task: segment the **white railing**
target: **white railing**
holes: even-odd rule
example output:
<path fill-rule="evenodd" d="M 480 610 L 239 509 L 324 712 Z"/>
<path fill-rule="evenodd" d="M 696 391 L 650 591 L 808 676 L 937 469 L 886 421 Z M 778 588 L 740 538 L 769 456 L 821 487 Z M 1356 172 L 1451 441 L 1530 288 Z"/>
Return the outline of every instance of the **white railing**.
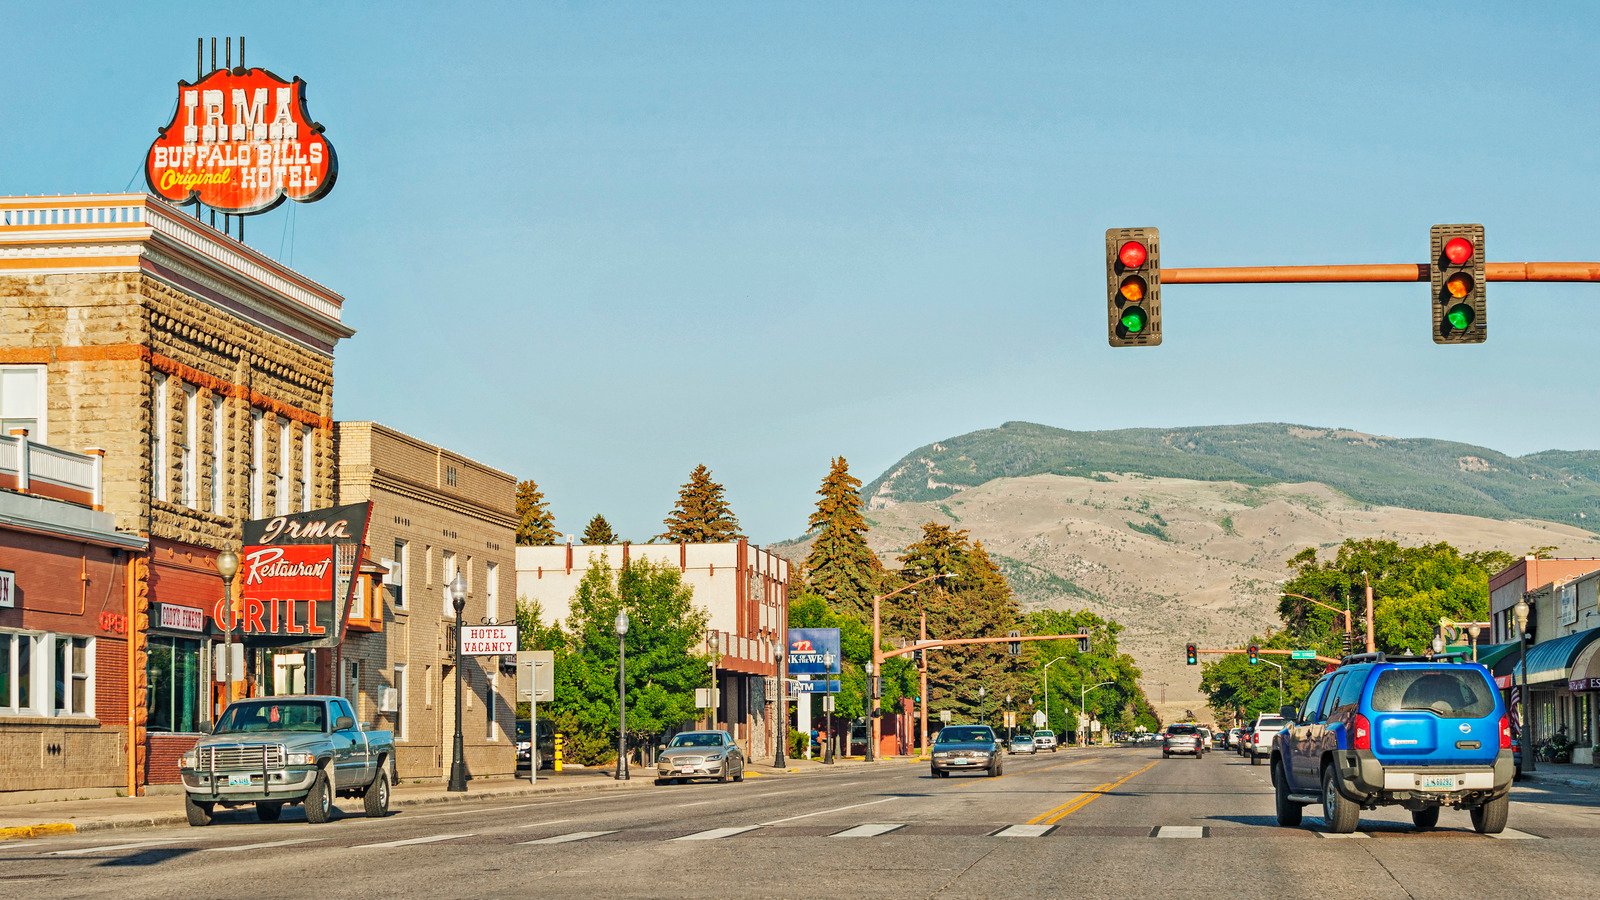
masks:
<path fill-rule="evenodd" d="M 102 483 L 103 451 L 93 447 L 88 453 L 80 454 L 31 441 L 24 430 L 12 435 L 0 435 L 0 477 L 6 477 L 19 492 L 47 495 L 99 508 L 103 506 Z M 40 490 L 47 486 L 54 490 Z"/>

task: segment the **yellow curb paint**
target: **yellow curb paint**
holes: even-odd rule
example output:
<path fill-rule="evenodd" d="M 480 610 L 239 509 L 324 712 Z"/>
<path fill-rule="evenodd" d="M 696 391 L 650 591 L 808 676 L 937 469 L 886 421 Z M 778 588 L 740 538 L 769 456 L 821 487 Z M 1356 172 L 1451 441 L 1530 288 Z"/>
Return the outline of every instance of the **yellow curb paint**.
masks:
<path fill-rule="evenodd" d="M 747 771 L 743 773 L 744 777 L 749 778 L 753 778 L 764 777 L 764 773 L 759 772 L 755 771 Z"/>
<path fill-rule="evenodd" d="M 1102 784 L 1080 795 L 1029 820 L 1027 824 L 1055 824 L 1067 816 L 1080 810 L 1095 800 L 1155 766 L 1155 761 L 1126 775 L 1115 781 Z"/>
<path fill-rule="evenodd" d="M 71 823 L 46 823 L 24 826 L 0 828 L 0 841 L 34 838 L 51 835 L 67 834 L 76 833 L 76 826 Z"/>

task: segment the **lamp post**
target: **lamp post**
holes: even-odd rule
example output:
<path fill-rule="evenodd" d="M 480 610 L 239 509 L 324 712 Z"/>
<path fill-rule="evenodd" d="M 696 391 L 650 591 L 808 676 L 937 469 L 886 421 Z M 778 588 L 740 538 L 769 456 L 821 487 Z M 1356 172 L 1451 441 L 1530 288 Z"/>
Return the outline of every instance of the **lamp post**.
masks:
<path fill-rule="evenodd" d="M 1092 686 L 1080 686 L 1080 726 L 1083 730 L 1084 736 L 1081 746 L 1087 746 L 1091 732 L 1086 713 L 1086 695 L 1088 691 L 1103 686 L 1114 684 L 1114 681 L 1105 681 Z"/>
<path fill-rule="evenodd" d="M 618 681 L 619 708 L 618 761 L 615 780 L 630 780 L 626 747 L 626 702 L 625 679 L 625 638 L 630 622 L 625 610 L 619 610 L 614 623 L 614 630 L 619 640 L 619 658 Z"/>
<path fill-rule="evenodd" d="M 864 748 L 864 761 L 871 762 L 875 760 L 875 747 L 877 735 L 877 720 L 873 715 L 878 694 L 878 686 L 876 678 L 876 666 L 871 660 L 865 663 L 867 687 L 864 700 L 864 718 L 866 725 L 866 744 Z M 874 657 L 876 658 L 878 650 L 874 647 Z"/>
<path fill-rule="evenodd" d="M 777 674 L 777 721 L 774 766 L 781 770 L 787 767 L 786 754 L 787 722 L 787 670 L 786 665 L 787 647 L 774 638 L 771 642 Z"/>
<path fill-rule="evenodd" d="M 223 607 L 227 612 L 227 624 L 225 628 L 225 671 L 224 710 L 231 700 L 234 675 L 232 668 L 232 633 L 234 621 L 231 584 L 238 571 L 240 562 L 237 554 L 231 550 L 225 550 L 218 554 L 216 562 L 217 571 L 223 582 Z"/>
<path fill-rule="evenodd" d="M 708 638 L 710 653 L 709 670 L 710 682 L 708 698 L 708 730 L 716 730 L 716 716 L 718 696 L 716 671 L 719 659 L 720 643 L 720 636 L 719 632 L 712 630 Z"/>
<path fill-rule="evenodd" d="M 1520 739 L 1523 772 L 1531 772 L 1536 770 L 1535 754 L 1532 747 L 1533 725 L 1531 718 L 1531 699 L 1529 690 L 1526 660 L 1528 635 L 1527 628 L 1531 608 L 1524 596 L 1513 608 L 1513 618 L 1517 633 L 1520 657 L 1522 724 Z"/>
<path fill-rule="evenodd" d="M 835 695 L 831 692 L 823 692 L 825 738 L 823 764 L 832 765 L 834 761 L 834 742 L 833 725 L 835 702 Z M 827 651 L 824 655 L 824 665 L 825 669 L 831 670 L 833 663 L 833 654 Z M 825 680 L 832 672 L 824 672 Z"/>
<path fill-rule="evenodd" d="M 1278 664 L 1264 658 L 1259 658 L 1259 662 L 1267 664 L 1272 666 L 1278 670 L 1278 692 L 1279 706 L 1283 706 L 1283 688 L 1282 683 L 1284 666 Z"/>
<path fill-rule="evenodd" d="M 454 651 L 455 663 L 456 700 L 451 772 L 447 788 L 450 792 L 463 792 L 467 791 L 462 728 L 464 688 L 462 642 L 463 616 L 466 603 L 467 589 L 464 574 L 458 570 L 449 586 L 449 592 L 456 617 L 455 644 Z"/>
<path fill-rule="evenodd" d="M 1042 679 L 1044 683 L 1044 708 L 1046 728 L 1050 728 L 1049 713 L 1049 702 L 1048 671 L 1050 667 L 1056 663 L 1068 658 L 1065 656 L 1058 656 L 1045 664 L 1042 671 Z"/>
<path fill-rule="evenodd" d="M 986 724 L 986 709 L 985 705 L 986 687 L 981 685 L 978 690 L 979 706 L 979 724 Z"/>

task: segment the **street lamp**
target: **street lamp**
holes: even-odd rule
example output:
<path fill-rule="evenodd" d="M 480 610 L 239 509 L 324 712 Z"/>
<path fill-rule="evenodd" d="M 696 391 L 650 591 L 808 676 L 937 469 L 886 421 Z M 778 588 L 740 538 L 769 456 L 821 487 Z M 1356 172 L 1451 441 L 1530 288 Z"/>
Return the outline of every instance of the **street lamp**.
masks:
<path fill-rule="evenodd" d="M 979 723 L 982 724 L 986 722 L 986 711 L 984 701 L 986 694 L 986 688 L 981 685 L 978 691 L 978 697 L 980 702 L 979 719 Z"/>
<path fill-rule="evenodd" d="M 1056 663 L 1068 658 L 1065 656 L 1058 656 L 1045 664 L 1042 671 L 1042 679 L 1044 683 L 1044 703 L 1045 725 L 1046 729 L 1050 726 L 1049 717 L 1049 701 L 1048 672 L 1049 668 Z"/>
<path fill-rule="evenodd" d="M 619 660 L 618 683 L 619 705 L 618 763 L 615 776 L 615 780 L 630 780 L 626 750 L 625 724 L 626 710 L 625 673 L 625 638 L 630 622 L 625 610 L 619 610 L 614 623 L 614 630 L 619 642 Z"/>
<path fill-rule="evenodd" d="M 231 699 L 234 676 L 232 669 L 232 633 L 234 621 L 231 584 L 238 571 L 240 562 L 238 555 L 231 550 L 223 550 L 216 559 L 217 571 L 223 582 L 223 606 L 227 613 L 227 624 L 225 628 L 225 674 L 224 709 Z"/>
<path fill-rule="evenodd" d="M 719 662 L 720 642 L 720 633 L 714 630 L 708 636 L 710 653 L 709 668 L 710 684 L 708 698 L 708 730 L 716 730 L 717 718 L 718 695 L 716 670 Z"/>
<path fill-rule="evenodd" d="M 1531 719 L 1531 698 L 1529 693 L 1526 660 L 1528 635 L 1527 630 L 1531 608 L 1524 595 L 1513 608 L 1513 618 L 1517 633 L 1520 659 L 1519 664 L 1522 685 L 1521 690 L 1522 724 L 1520 739 L 1523 771 L 1531 772 L 1536 770 L 1535 755 L 1532 748 L 1533 726 Z"/>
<path fill-rule="evenodd" d="M 830 691 L 823 694 L 825 737 L 823 764 L 832 765 L 834 761 L 834 743 L 833 724 L 835 704 L 835 695 Z M 833 653 L 825 652 L 823 657 L 825 672 L 825 680 L 831 672 L 833 661 Z"/>
<path fill-rule="evenodd" d="M 452 764 L 447 790 L 453 792 L 463 792 L 467 791 L 462 728 L 464 687 L 462 643 L 464 610 L 466 605 L 467 588 L 464 574 L 458 570 L 451 582 L 448 590 L 456 616 L 455 643 L 454 653 L 455 661 L 456 701 Z"/>
<path fill-rule="evenodd" d="M 1079 746 L 1087 746 L 1091 732 L 1086 712 L 1086 695 L 1088 691 L 1103 686 L 1115 684 L 1115 681 L 1105 681 L 1092 686 L 1080 686 L 1080 726 L 1083 730 L 1084 736 Z"/>
<path fill-rule="evenodd" d="M 775 767 L 781 770 L 787 768 L 786 753 L 787 723 L 788 708 L 787 703 L 787 676 L 786 665 L 787 647 L 775 638 L 770 643 L 774 656 L 774 662 L 777 675 L 777 727 L 775 735 Z"/>
<path fill-rule="evenodd" d="M 871 660 L 864 664 L 867 684 L 863 708 L 867 741 L 864 750 L 864 761 L 871 762 L 875 760 L 875 747 L 877 735 L 877 720 L 873 715 L 878 697 L 878 686 L 875 673 L 877 668 Z M 853 742 L 852 738 L 847 740 L 847 754 L 848 752 L 848 743 Z M 878 652 L 874 647 L 874 657 Z"/>

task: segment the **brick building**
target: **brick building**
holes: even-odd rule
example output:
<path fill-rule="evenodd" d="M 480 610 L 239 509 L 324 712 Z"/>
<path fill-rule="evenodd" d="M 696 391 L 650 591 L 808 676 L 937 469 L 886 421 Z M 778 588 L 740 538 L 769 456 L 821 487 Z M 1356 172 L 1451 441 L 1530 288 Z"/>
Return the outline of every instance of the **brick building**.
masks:
<path fill-rule="evenodd" d="M 149 539 L 149 553 L 134 560 L 130 589 L 134 598 L 135 764 L 141 781 L 175 782 L 174 757 L 193 744 L 198 728 L 213 714 L 212 647 L 218 633 L 209 611 L 222 590 L 214 566 L 219 549 L 238 545 L 241 520 L 331 505 L 333 498 L 332 357 L 337 342 L 354 334 L 341 320 L 342 297 L 194 218 L 143 194 L 0 198 L 0 422 L 32 421 L 35 438 L 58 446 L 103 448 L 103 498 L 117 530 Z M 332 660 L 324 658 L 315 686 L 332 690 Z"/>
<path fill-rule="evenodd" d="M 469 587 L 464 622 L 514 621 L 517 580 L 515 546 L 515 479 L 510 475 L 373 422 L 341 422 L 336 425 L 339 503 L 372 502 L 367 542 L 385 586 L 374 591 L 378 579 L 369 577 L 351 614 L 349 631 L 339 657 L 341 688 L 363 720 L 396 732 L 398 770 L 402 779 L 434 780 L 448 777 L 455 710 L 455 671 L 450 652 L 455 614 L 445 589 L 459 570 Z M 500 671 L 497 657 L 467 657 L 464 668 L 463 737 L 468 773 L 473 777 L 514 773 L 515 678 Z"/>

